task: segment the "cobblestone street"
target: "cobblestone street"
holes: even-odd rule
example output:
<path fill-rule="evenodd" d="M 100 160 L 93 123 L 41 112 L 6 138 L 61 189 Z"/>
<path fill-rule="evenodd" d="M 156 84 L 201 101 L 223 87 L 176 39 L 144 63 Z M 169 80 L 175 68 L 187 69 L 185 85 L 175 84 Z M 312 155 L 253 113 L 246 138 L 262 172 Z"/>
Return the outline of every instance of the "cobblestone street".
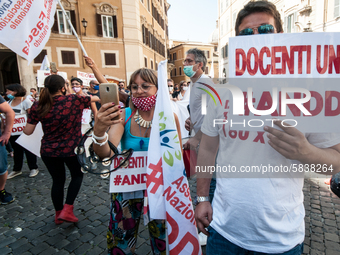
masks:
<path fill-rule="evenodd" d="M 22 255 L 31 254 L 106 254 L 106 231 L 109 218 L 109 208 L 108 179 L 103 179 L 98 176 L 85 174 L 82 187 L 75 204 L 75 215 L 79 218 L 79 222 L 75 224 L 69 223 L 64 223 L 58 226 L 54 224 L 54 211 L 50 196 L 51 178 L 41 160 L 38 158 L 39 174 L 34 178 L 28 178 L 29 171 L 25 163 L 23 174 L 7 181 L 6 188 L 16 199 L 12 204 L 0 206 L 0 254 L 18 254 Z M 340 224 L 340 199 L 335 196 L 323 182 L 327 178 L 314 175 L 305 180 L 304 195 L 305 193 L 306 223 L 305 254 L 317 254 L 336 255 L 340 254 L 339 236 Z M 136 255 L 151 254 L 147 228 L 141 223 L 137 245 Z M 196 189 L 194 179 L 190 179 L 193 197 Z M 13 165 L 11 158 L 9 163 Z"/>

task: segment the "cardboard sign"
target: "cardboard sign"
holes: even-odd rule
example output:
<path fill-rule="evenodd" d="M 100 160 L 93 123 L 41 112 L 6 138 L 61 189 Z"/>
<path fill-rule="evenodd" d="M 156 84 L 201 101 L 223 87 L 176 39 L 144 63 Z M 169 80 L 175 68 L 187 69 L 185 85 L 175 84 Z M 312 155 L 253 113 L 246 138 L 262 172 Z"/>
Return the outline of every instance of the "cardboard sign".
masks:
<path fill-rule="evenodd" d="M 23 133 L 16 141 L 16 143 L 17 143 L 34 154 L 39 157 L 41 157 L 40 152 L 41 144 L 41 140 L 44 134 L 43 132 L 41 123 L 39 122 L 36 126 L 34 132 L 29 136 Z"/>
<path fill-rule="evenodd" d="M 47 76 L 51 75 L 50 71 L 38 70 L 37 70 L 38 86 L 39 87 L 44 87 L 44 81 Z M 57 74 L 61 76 L 66 80 L 67 78 L 67 73 L 65 72 L 58 72 Z"/>
<path fill-rule="evenodd" d="M 131 192 L 141 190 L 146 190 L 146 179 L 147 173 L 146 175 L 147 157 L 147 151 L 135 151 L 129 161 L 129 164 L 127 168 L 123 168 L 111 173 L 110 176 L 110 193 L 125 192 Z M 125 158 L 119 157 L 112 162 L 111 169 L 113 169 L 118 166 L 120 162 Z"/>
<path fill-rule="evenodd" d="M 77 78 L 81 79 L 83 82 L 83 86 L 90 86 L 90 81 L 92 80 L 96 80 L 96 79 L 93 73 L 89 73 L 78 71 L 77 72 Z"/>

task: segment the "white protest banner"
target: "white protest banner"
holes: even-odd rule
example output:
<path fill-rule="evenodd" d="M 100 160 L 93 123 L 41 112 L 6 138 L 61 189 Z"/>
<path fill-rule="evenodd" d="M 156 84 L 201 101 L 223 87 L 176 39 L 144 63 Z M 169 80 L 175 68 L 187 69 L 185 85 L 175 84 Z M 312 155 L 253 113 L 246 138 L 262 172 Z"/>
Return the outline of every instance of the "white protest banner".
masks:
<path fill-rule="evenodd" d="M 46 54 L 41 65 L 40 70 L 46 71 L 50 71 L 50 63 L 48 59 L 48 57 Z"/>
<path fill-rule="evenodd" d="M 39 87 L 44 87 L 44 81 L 47 76 L 51 75 L 52 74 L 48 71 L 41 70 L 37 70 L 38 86 Z M 61 76 L 66 80 L 67 78 L 67 73 L 65 72 L 58 72 L 57 74 Z"/>
<path fill-rule="evenodd" d="M 141 190 L 146 190 L 146 177 L 147 155 L 147 151 L 135 151 L 129 160 L 129 164 L 126 168 L 122 168 L 118 170 L 111 173 L 110 176 L 110 193 L 121 192 L 129 192 Z M 121 157 L 118 157 L 112 162 L 111 169 L 118 167 L 120 163 L 125 158 Z"/>
<path fill-rule="evenodd" d="M 266 125 L 273 126 L 273 118 L 280 119 L 283 125 L 289 125 L 294 126 L 302 132 L 338 132 L 338 121 L 340 114 L 340 94 L 339 90 L 340 66 L 340 33 L 296 33 L 292 34 L 276 34 L 230 38 L 229 49 L 229 84 L 225 84 L 221 87 L 231 92 L 232 98 L 222 100 L 226 118 L 217 122 L 224 125 L 228 123 L 229 129 L 259 131 Z"/>
<path fill-rule="evenodd" d="M 89 86 L 91 80 L 96 80 L 96 79 L 93 73 L 89 73 L 78 71 L 77 72 L 77 78 L 80 78 L 83 82 L 83 86 Z"/>
<path fill-rule="evenodd" d="M 56 9 L 57 0 L 5 0 L 0 2 L 0 42 L 22 57 L 28 60 L 28 64 L 39 54 L 49 39 L 49 38 L 54 21 L 54 16 Z"/>
<path fill-rule="evenodd" d="M 81 122 L 83 124 L 89 124 L 91 120 L 91 109 L 87 108 L 85 109 L 83 109 L 82 117 Z"/>
<path fill-rule="evenodd" d="M 167 87 L 167 61 L 161 61 L 158 67 L 158 88 L 157 97 L 149 143 L 147 175 L 147 193 L 151 219 L 166 219 L 167 223 L 169 252 L 170 255 L 185 254 L 202 254 L 200 245 L 198 239 L 196 224 L 191 200 L 190 191 L 185 171 L 179 138 L 172 108 L 167 106 L 171 105 Z"/>
<path fill-rule="evenodd" d="M 17 143 L 34 154 L 39 157 L 41 157 L 40 152 L 41 144 L 41 140 L 43 136 L 43 132 L 41 123 L 39 122 L 36 126 L 34 131 L 31 135 L 27 136 L 27 135 L 23 133 L 16 141 L 16 143 Z"/>

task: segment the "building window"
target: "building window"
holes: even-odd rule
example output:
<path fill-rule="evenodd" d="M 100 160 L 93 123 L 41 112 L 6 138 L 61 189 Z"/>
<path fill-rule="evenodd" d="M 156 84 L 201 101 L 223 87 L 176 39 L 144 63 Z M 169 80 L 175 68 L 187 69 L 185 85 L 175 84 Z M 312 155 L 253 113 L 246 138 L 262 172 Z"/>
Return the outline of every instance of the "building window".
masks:
<path fill-rule="evenodd" d="M 173 59 L 174 61 L 177 60 L 177 54 L 175 53 L 173 53 Z"/>
<path fill-rule="evenodd" d="M 286 17 L 285 18 L 285 27 L 286 33 L 290 33 L 294 32 L 296 18 L 296 14 L 294 13 Z"/>
<path fill-rule="evenodd" d="M 45 56 L 46 54 L 47 56 L 47 50 L 45 49 L 43 49 L 38 56 L 34 59 L 34 63 L 36 64 L 40 64 L 42 63 Z"/>
<path fill-rule="evenodd" d="M 172 69 L 174 70 L 174 76 L 177 76 L 177 72 L 176 68 Z"/>
<path fill-rule="evenodd" d="M 104 53 L 105 59 L 105 65 L 108 66 L 112 65 L 115 66 L 116 64 L 116 54 L 114 53 Z"/>
<path fill-rule="evenodd" d="M 148 58 L 144 57 L 144 61 L 145 63 L 144 62 L 146 69 L 148 65 L 147 64 L 147 59 Z"/>
<path fill-rule="evenodd" d="M 210 58 L 210 51 L 204 51 L 204 53 L 206 57 L 206 58 Z"/>
<path fill-rule="evenodd" d="M 151 69 L 154 69 L 154 64 L 152 59 L 151 62 Z"/>
<path fill-rule="evenodd" d="M 78 48 L 59 47 L 56 47 L 58 61 L 57 64 L 60 67 L 79 67 L 79 53 Z"/>
<path fill-rule="evenodd" d="M 72 34 L 71 28 L 67 21 L 67 19 L 64 15 L 62 11 L 63 10 L 58 10 L 58 23 L 59 33 L 62 34 Z M 70 12 L 68 11 L 66 11 L 66 13 L 70 19 Z"/>
<path fill-rule="evenodd" d="M 97 35 L 101 37 L 112 38 L 116 38 L 118 37 L 117 22 L 117 18 L 116 16 L 112 16 L 104 15 L 97 14 Z"/>
<path fill-rule="evenodd" d="M 223 0 L 219 0 L 222 2 L 220 2 L 221 6 L 220 8 L 221 10 L 221 14 L 222 14 L 224 10 L 223 9 L 224 5 L 223 7 Z"/>
<path fill-rule="evenodd" d="M 340 0 L 334 0 L 334 18 L 339 17 L 340 15 Z"/>
<path fill-rule="evenodd" d="M 235 28 L 235 25 L 237 16 L 237 12 L 236 11 L 233 13 L 232 20 L 232 27 Z"/>
<path fill-rule="evenodd" d="M 224 35 L 224 27 L 222 23 L 221 26 L 221 35 Z"/>
<path fill-rule="evenodd" d="M 108 16 L 102 15 L 102 25 L 103 33 L 103 37 L 109 37 L 113 38 L 114 37 L 113 28 L 113 21 L 112 16 Z"/>
<path fill-rule="evenodd" d="M 147 6 L 149 13 L 150 11 L 150 0 L 147 0 Z"/>
<path fill-rule="evenodd" d="M 75 55 L 74 51 L 61 51 L 62 63 L 63 64 L 70 65 L 74 65 L 76 63 L 75 60 Z"/>
<path fill-rule="evenodd" d="M 181 77 L 182 73 L 182 67 L 179 67 L 179 74 Z"/>
<path fill-rule="evenodd" d="M 209 74 L 209 69 L 207 65 L 205 68 L 205 74 Z"/>
<path fill-rule="evenodd" d="M 229 4 L 229 0 L 226 0 L 226 10 L 228 8 Z"/>
<path fill-rule="evenodd" d="M 230 32 L 229 31 L 229 18 L 227 18 L 226 21 L 226 33 Z"/>

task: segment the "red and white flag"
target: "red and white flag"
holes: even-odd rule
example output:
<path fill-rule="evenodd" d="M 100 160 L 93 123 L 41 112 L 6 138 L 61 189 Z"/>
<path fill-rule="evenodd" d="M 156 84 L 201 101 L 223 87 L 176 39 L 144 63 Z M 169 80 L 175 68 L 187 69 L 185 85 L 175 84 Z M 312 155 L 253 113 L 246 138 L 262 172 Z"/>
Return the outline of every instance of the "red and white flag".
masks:
<path fill-rule="evenodd" d="M 41 51 L 49 39 L 49 38 L 54 21 L 54 16 L 56 9 L 57 0 L 4 0 L 0 2 L 0 42 L 19 55 L 24 58 L 30 63 Z"/>
<path fill-rule="evenodd" d="M 167 219 L 167 224 L 169 251 L 169 255 L 186 254 L 202 254 L 199 242 L 194 214 L 187 177 L 186 177 L 182 154 L 173 111 L 171 107 L 169 95 L 167 88 L 167 61 L 161 61 L 158 67 L 158 88 L 156 104 L 150 138 L 148 156 L 147 181 L 147 188 L 150 217 L 152 219 Z"/>

